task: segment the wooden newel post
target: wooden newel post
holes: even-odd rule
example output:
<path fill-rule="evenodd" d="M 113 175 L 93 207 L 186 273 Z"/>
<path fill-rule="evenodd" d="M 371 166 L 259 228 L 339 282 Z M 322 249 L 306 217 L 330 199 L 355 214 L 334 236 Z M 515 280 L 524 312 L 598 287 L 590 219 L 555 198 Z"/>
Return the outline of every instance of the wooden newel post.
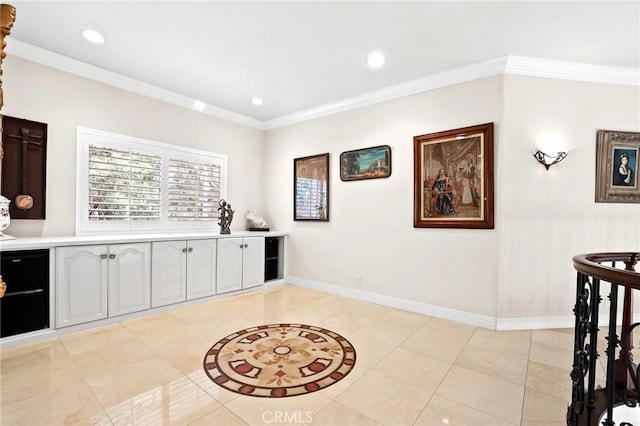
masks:
<path fill-rule="evenodd" d="M 8 4 L 0 4 L 0 133 L 2 130 L 1 128 L 2 116 L 1 112 L 3 104 L 2 75 L 2 63 L 7 54 L 4 51 L 6 46 L 5 37 L 10 34 L 10 31 L 15 21 L 16 13 L 16 8 Z M 5 154 L 4 153 L 1 140 L 0 143 L 0 162 Z"/>

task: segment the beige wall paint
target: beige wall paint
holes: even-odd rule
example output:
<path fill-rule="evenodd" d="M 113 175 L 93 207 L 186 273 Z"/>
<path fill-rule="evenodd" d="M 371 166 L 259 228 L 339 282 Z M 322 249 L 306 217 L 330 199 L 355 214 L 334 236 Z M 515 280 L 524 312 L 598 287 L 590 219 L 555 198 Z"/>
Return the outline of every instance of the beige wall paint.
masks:
<path fill-rule="evenodd" d="M 215 152 L 227 155 L 229 168 L 227 201 L 231 202 L 237 214 L 231 230 L 244 230 L 246 209 L 262 209 L 263 131 L 236 124 L 182 108 L 60 71 L 9 55 L 3 63 L 3 78 L 4 100 L 3 114 L 48 123 L 47 186 L 46 220 L 13 220 L 5 233 L 20 237 L 70 235 L 75 233 L 75 197 L 76 177 L 75 166 L 76 144 L 76 127 L 81 126 L 176 145 Z M 219 230 L 217 222 L 211 222 L 212 230 Z"/>
<path fill-rule="evenodd" d="M 542 326 L 552 324 L 558 316 L 570 320 L 575 296 L 575 271 L 570 260 L 573 255 L 590 252 L 636 250 L 640 247 L 640 205 L 594 203 L 596 129 L 640 131 L 640 88 L 634 87 L 506 75 L 449 87 L 267 132 L 265 150 L 268 184 L 267 214 L 279 229 L 290 230 L 289 275 L 348 288 L 356 288 L 427 304 L 506 320 L 548 318 Z M 411 139 L 416 135 L 495 121 L 496 168 L 496 230 L 416 229 L 412 227 L 413 152 Z M 331 152 L 331 219 L 330 223 L 292 222 L 292 158 L 324 152 Z M 340 182 L 337 163 L 341 151 L 389 143 L 393 149 L 393 170 L 391 178 L 356 182 Z M 567 160 L 547 171 L 531 156 L 538 147 L 552 153 L 559 148 L 570 151 Z M 363 277 L 361 286 L 354 285 L 355 274 Z"/>
<path fill-rule="evenodd" d="M 238 212 L 232 230 L 244 230 L 244 214 L 249 207 L 265 217 L 272 229 L 290 232 L 287 259 L 289 275 L 320 282 L 490 317 L 507 318 L 571 316 L 575 277 L 570 257 L 578 253 L 637 249 L 640 245 L 640 204 L 595 204 L 594 199 L 595 133 L 597 129 L 640 131 L 640 88 L 507 75 L 460 84 L 264 132 L 228 122 L 10 56 L 3 62 L 4 114 L 49 123 L 46 221 L 14 220 L 6 232 L 20 237 L 74 234 L 76 125 L 229 155 L 229 198 Z M 495 230 L 413 229 L 413 136 L 477 124 L 495 122 L 496 224 Z M 293 222 L 293 158 L 326 152 L 331 153 L 331 202 L 329 223 Z M 390 178 L 350 182 L 339 180 L 338 161 L 342 151 L 385 144 L 392 146 L 393 170 Z M 570 151 L 566 161 L 546 172 L 531 156 L 537 147 L 550 151 L 557 146 Z M 363 278 L 360 287 L 354 284 L 356 274 Z"/>
<path fill-rule="evenodd" d="M 570 315 L 574 304 L 576 275 L 571 259 L 575 254 L 615 251 L 640 251 L 640 204 L 595 203 L 596 130 L 640 131 L 640 88 L 620 85 L 609 85 L 541 78 L 506 76 L 503 136 L 497 169 L 500 191 L 504 196 L 499 199 L 500 229 L 498 318 Z M 563 162 L 547 171 L 531 159 L 531 152 L 536 147 L 544 148 L 549 154 L 561 149 L 569 151 Z"/>
<path fill-rule="evenodd" d="M 290 231 L 288 261 L 290 275 L 306 279 L 352 288 L 356 288 L 418 302 L 494 317 L 496 313 L 499 228 L 492 230 L 447 229 L 413 229 L 413 136 L 489 122 L 496 123 L 496 144 L 500 147 L 500 129 L 502 118 L 502 77 L 494 77 L 416 95 L 273 130 L 267 132 L 265 144 L 266 190 L 266 216 L 277 229 Z M 326 223 L 293 222 L 293 158 L 330 152 L 330 221 Z M 392 173 L 390 178 L 347 182 L 342 182 L 339 177 L 339 156 L 342 151 L 387 144 L 392 147 Z M 354 280 L 355 275 L 361 275 L 362 284 L 356 287 Z"/>

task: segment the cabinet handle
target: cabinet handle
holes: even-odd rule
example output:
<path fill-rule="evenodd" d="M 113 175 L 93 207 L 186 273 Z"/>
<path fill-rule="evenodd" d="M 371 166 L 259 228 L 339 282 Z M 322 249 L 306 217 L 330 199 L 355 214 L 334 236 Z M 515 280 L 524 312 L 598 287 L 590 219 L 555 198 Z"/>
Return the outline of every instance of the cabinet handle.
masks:
<path fill-rule="evenodd" d="M 107 257 L 107 254 L 102 254 L 100 255 L 101 259 L 107 259 L 108 255 Z"/>
<path fill-rule="evenodd" d="M 187 251 L 186 247 L 185 249 L 184 247 L 182 250 L 183 253 L 186 253 Z"/>
<path fill-rule="evenodd" d="M 109 259 L 115 259 L 116 257 L 116 255 L 114 254 L 110 254 L 109 257 Z"/>
<path fill-rule="evenodd" d="M 189 247 L 191 248 L 188 248 L 188 252 L 193 252 L 193 248 Z"/>

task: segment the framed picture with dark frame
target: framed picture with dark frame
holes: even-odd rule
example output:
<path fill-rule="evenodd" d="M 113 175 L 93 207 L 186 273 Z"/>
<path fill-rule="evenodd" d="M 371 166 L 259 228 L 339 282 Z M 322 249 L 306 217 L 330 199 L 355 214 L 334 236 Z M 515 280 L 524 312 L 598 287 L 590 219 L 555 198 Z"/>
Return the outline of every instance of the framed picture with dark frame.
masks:
<path fill-rule="evenodd" d="M 596 146 L 596 177 L 595 202 L 622 203 L 640 203 L 640 180 L 636 174 L 640 165 L 640 132 L 630 132 L 603 130 L 598 130 Z"/>
<path fill-rule="evenodd" d="M 348 151 L 344 152 L 340 154 L 340 177 L 342 181 L 364 180 L 365 179 L 385 178 L 391 176 L 391 148 L 387 145 Z"/>
<path fill-rule="evenodd" d="M 294 159 L 294 221 L 329 221 L 329 153 L 321 154 Z"/>
<path fill-rule="evenodd" d="M 493 123 L 479 125 L 422 135 L 414 137 L 414 228 L 494 228 L 494 164 Z"/>

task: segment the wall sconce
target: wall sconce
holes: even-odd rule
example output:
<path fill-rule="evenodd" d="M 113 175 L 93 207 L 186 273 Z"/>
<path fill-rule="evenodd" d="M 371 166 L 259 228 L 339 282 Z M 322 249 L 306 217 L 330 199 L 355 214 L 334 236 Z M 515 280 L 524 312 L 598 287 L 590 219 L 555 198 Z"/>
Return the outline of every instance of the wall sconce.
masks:
<path fill-rule="evenodd" d="M 567 153 L 563 151 L 558 152 L 557 156 L 548 155 L 539 150 L 534 154 L 534 158 L 548 170 L 553 165 L 558 163 L 564 159 L 567 155 Z"/>

